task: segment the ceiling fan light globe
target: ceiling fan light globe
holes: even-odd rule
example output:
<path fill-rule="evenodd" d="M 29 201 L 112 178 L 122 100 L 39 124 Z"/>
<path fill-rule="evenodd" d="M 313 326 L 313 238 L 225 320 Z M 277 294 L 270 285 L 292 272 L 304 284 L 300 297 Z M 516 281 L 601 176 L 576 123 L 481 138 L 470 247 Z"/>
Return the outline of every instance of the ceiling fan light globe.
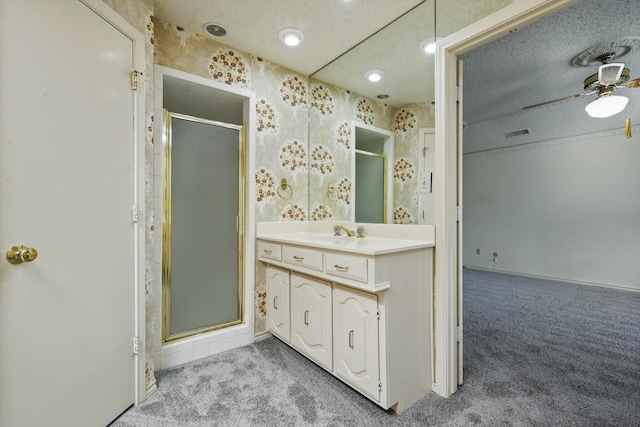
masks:
<path fill-rule="evenodd" d="M 609 95 L 611 96 L 602 96 L 593 101 L 586 106 L 585 110 L 590 117 L 599 118 L 605 118 L 610 117 L 623 111 L 628 102 L 628 98 L 624 96 Z"/>

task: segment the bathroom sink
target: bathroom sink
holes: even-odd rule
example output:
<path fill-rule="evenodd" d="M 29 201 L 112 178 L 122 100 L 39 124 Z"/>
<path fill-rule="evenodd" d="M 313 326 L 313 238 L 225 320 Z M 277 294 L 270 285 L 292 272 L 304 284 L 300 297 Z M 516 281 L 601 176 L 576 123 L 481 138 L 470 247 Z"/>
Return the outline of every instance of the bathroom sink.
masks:
<path fill-rule="evenodd" d="M 355 238 L 350 238 L 346 236 L 324 235 L 310 235 L 303 238 L 312 242 L 325 243 L 330 243 L 334 244 L 343 245 L 348 244 L 351 239 L 355 240 Z"/>

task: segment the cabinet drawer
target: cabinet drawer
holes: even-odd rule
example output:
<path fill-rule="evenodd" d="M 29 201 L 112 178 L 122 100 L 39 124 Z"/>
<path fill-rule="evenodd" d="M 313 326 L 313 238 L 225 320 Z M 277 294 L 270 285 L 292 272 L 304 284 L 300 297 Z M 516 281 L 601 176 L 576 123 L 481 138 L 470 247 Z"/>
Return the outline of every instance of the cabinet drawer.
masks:
<path fill-rule="evenodd" d="M 365 258 L 346 255 L 341 254 L 325 253 L 324 258 L 324 269 L 327 274 L 343 277 L 363 282 L 367 282 L 367 259 Z"/>
<path fill-rule="evenodd" d="M 258 254 L 259 258 L 266 258 L 278 261 L 282 261 L 281 245 L 273 243 L 258 241 Z"/>
<path fill-rule="evenodd" d="M 322 264 L 323 256 L 322 251 L 291 246 L 284 245 L 282 248 L 282 260 L 286 263 L 319 271 L 322 271 Z"/>

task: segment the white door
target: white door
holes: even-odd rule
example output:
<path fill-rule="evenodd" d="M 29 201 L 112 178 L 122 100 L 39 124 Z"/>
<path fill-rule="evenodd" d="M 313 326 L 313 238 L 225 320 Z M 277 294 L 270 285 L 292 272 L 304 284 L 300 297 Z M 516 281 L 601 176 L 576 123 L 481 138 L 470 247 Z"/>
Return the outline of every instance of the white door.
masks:
<path fill-rule="evenodd" d="M 266 268 L 267 276 L 267 290 L 268 304 L 266 308 L 267 312 L 267 326 L 269 331 L 278 336 L 287 342 L 290 342 L 290 306 L 289 299 L 290 293 L 289 280 L 289 271 L 269 266 Z"/>
<path fill-rule="evenodd" d="M 133 124 L 133 98 L 130 81 L 133 42 L 81 2 L 76 0 L 50 1 L 0 0 L 0 250 L 0 426 L 105 426 L 134 402 L 134 358 L 132 348 L 134 328 L 134 228 L 131 211 L 134 199 Z M 4 253 L 16 244 L 37 249 L 37 258 L 30 262 L 10 265 Z"/>
<path fill-rule="evenodd" d="M 356 291 L 338 286 L 333 289 L 333 321 L 334 371 L 336 375 L 376 401 L 380 402 L 380 377 L 378 331 L 378 304 L 376 295 Z"/>
<path fill-rule="evenodd" d="M 291 307 L 291 330 L 290 335 L 291 345 L 325 368 L 332 371 L 332 298 L 331 294 L 332 289 L 330 284 L 292 273 L 290 281 L 291 285 L 290 303 Z"/>

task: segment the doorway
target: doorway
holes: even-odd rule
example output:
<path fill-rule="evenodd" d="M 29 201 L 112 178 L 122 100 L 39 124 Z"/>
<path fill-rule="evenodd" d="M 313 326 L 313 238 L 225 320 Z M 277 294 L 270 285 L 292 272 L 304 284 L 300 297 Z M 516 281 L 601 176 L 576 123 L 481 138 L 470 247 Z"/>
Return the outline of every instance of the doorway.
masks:
<path fill-rule="evenodd" d="M 215 186 L 221 186 L 230 191 L 233 187 L 238 204 L 244 207 L 237 212 L 237 232 L 236 222 L 223 228 L 237 234 L 236 249 L 218 244 L 216 248 L 227 254 L 237 254 L 237 267 L 225 268 L 229 272 L 235 272 L 240 280 L 239 287 L 230 287 L 232 295 L 237 295 L 237 303 L 232 302 L 226 307 L 237 310 L 240 314 L 235 321 L 220 321 L 218 326 L 166 341 L 161 327 L 155 328 L 152 342 L 155 370 L 161 370 L 254 342 L 255 241 L 255 189 L 255 153 L 255 133 L 256 113 L 254 92 L 156 64 L 154 68 L 154 117 L 163 117 L 163 109 L 209 122 L 224 123 L 243 129 L 238 133 L 243 141 L 242 160 L 237 163 L 240 175 L 232 180 L 226 176 L 236 172 L 226 172 L 224 183 L 216 182 Z M 165 158 L 166 134 L 161 126 L 156 126 L 154 132 L 155 140 L 163 142 L 154 144 L 154 201 L 156 216 L 153 224 L 157 231 L 163 229 L 164 196 L 163 192 L 166 187 L 163 174 Z M 153 273 L 156 283 L 163 283 L 163 263 L 164 239 L 159 235 L 156 239 Z M 153 317 L 160 323 L 167 308 L 163 304 L 163 288 L 157 285 L 153 290 Z M 217 196 L 216 201 L 223 197 L 227 206 L 237 204 L 226 196 Z M 219 218 L 209 215 L 209 222 L 217 223 Z M 196 206 L 202 206 L 202 199 L 197 197 Z M 215 178 L 218 182 L 223 178 Z"/>
<path fill-rule="evenodd" d="M 437 313 L 435 334 L 436 356 L 436 372 L 445 372 L 444 378 L 437 382 L 435 391 L 446 398 L 457 390 L 457 385 L 462 383 L 462 361 L 458 357 L 458 338 L 463 332 L 458 326 L 458 318 L 462 312 L 458 291 L 462 265 L 461 254 L 462 241 L 458 241 L 462 207 L 457 203 L 461 195 L 461 175 L 462 152 L 459 148 L 462 137 L 462 124 L 459 120 L 458 112 L 461 107 L 457 95 L 459 86 L 462 93 L 462 83 L 459 79 L 458 56 L 545 16 L 551 15 L 579 0 L 537 0 L 525 3 L 517 2 L 464 29 L 445 39 L 436 46 L 436 104 L 443 107 L 436 109 L 436 169 L 443 182 L 436 182 L 436 246 L 435 269 L 440 272 L 435 281 L 435 308 Z"/>

